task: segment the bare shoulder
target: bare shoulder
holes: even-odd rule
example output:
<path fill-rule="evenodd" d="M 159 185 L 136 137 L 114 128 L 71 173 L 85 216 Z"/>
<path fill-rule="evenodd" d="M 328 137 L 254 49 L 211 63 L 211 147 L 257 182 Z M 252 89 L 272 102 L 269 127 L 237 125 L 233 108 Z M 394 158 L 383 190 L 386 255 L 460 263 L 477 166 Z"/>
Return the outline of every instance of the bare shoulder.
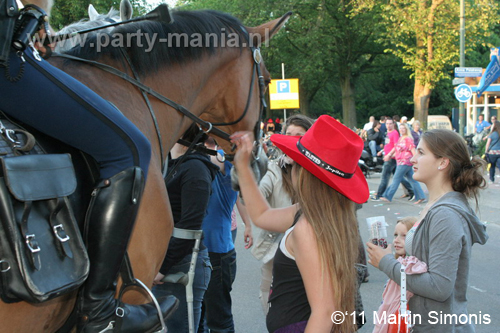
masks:
<path fill-rule="evenodd" d="M 316 242 L 316 237 L 313 228 L 303 215 L 296 224 L 293 230 L 287 240 L 287 248 L 293 253 L 307 253 L 314 250 L 317 247 Z"/>
<path fill-rule="evenodd" d="M 295 239 L 305 240 L 310 237 L 314 237 L 314 231 L 312 227 L 305 217 L 302 215 L 297 222 L 292 233 L 293 237 L 297 238 Z"/>

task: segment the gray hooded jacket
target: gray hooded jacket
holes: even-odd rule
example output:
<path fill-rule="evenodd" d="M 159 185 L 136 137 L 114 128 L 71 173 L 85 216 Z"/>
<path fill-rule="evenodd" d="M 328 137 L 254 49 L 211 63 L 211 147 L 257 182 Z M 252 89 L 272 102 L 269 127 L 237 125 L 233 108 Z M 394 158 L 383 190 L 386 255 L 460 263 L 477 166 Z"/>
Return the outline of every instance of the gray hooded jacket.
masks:
<path fill-rule="evenodd" d="M 416 257 L 428 265 L 428 272 L 421 274 L 407 276 L 407 289 L 415 294 L 409 301 L 409 306 L 415 326 L 413 332 L 475 332 L 474 319 L 470 320 L 463 324 L 469 316 L 467 308 L 467 293 L 469 274 L 469 263 L 471 255 L 471 248 L 474 243 L 485 244 L 488 238 L 485 225 L 481 223 L 471 208 L 465 196 L 458 192 L 451 192 L 446 194 L 432 206 L 416 230 L 414 235 L 411 255 Z M 380 262 L 379 267 L 391 279 L 400 284 L 400 263 L 391 255 L 385 255 Z"/>

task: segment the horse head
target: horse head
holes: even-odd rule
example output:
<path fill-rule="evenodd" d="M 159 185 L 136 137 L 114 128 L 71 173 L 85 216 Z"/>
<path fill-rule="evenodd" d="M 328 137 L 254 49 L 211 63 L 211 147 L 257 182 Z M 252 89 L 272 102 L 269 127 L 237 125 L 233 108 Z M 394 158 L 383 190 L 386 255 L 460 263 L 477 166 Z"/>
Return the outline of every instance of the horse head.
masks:
<path fill-rule="evenodd" d="M 266 107 L 265 92 L 270 81 L 270 75 L 263 62 L 260 47 L 267 44 L 271 37 L 281 29 L 292 14 L 288 13 L 282 17 L 256 27 L 246 27 L 237 19 L 227 14 L 209 10 L 199 11 L 189 11 L 173 10 L 171 14 L 173 23 L 154 20 L 127 24 L 116 28 L 109 33 L 101 32 L 94 37 L 88 36 L 85 46 L 71 50 L 69 54 L 93 60 L 102 61 L 140 78 L 142 82 L 168 97 L 166 104 L 165 131 L 178 138 L 194 120 L 210 135 L 215 137 L 227 155 L 233 154 L 228 136 L 236 131 L 253 130 L 257 141 L 261 136 L 259 125 Z M 266 161 L 265 154 L 256 146 L 254 158 L 256 177 L 259 181 L 265 172 Z M 173 127 L 172 117 L 183 116 L 180 114 L 172 115 L 172 107 L 183 114 L 184 118 L 178 126 Z M 168 150 L 173 144 L 171 140 L 165 143 Z M 98 45 L 96 49 L 90 45 Z"/>
<path fill-rule="evenodd" d="M 249 52 L 244 49 L 250 50 L 249 55 L 235 58 L 233 66 L 228 66 L 228 70 L 232 71 L 229 77 L 216 102 L 200 117 L 230 133 L 244 130 L 253 129 L 255 140 L 255 146 L 251 164 L 255 177 L 259 181 L 267 171 L 267 158 L 259 140 L 262 136 L 260 122 L 266 112 L 267 105 L 265 98 L 267 87 L 271 80 L 270 74 L 266 68 L 260 50 L 261 45 L 267 45 L 269 41 L 285 24 L 291 16 L 290 12 L 281 17 L 256 27 L 241 27 L 244 34 L 244 41 L 240 45 L 240 53 Z M 232 148 L 228 140 L 219 140 L 220 145 L 228 156 L 232 156 Z M 233 172 L 231 177 L 233 190 L 239 191 L 237 172 Z M 226 122 L 220 122 L 220 115 L 224 115 Z M 232 120 L 228 121 L 228 113 Z"/>

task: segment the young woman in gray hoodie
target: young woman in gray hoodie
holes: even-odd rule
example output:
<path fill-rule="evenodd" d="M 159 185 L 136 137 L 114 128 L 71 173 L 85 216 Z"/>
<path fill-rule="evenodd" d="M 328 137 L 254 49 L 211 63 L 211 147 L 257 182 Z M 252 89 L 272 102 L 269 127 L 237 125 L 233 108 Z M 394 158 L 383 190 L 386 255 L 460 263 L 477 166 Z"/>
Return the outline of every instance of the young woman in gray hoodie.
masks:
<path fill-rule="evenodd" d="M 467 309 L 467 291 L 471 248 L 474 243 L 485 244 L 488 238 L 485 226 L 480 221 L 469 204 L 468 199 L 474 198 L 477 206 L 478 191 L 487 185 L 483 175 L 484 162 L 478 157 L 470 157 L 464 140 L 457 134 L 449 130 L 432 130 L 423 134 L 417 149 L 417 154 L 411 159 L 415 180 L 425 183 L 429 191 L 429 201 L 420 214 L 418 222 L 406 235 L 406 254 L 415 256 L 428 265 L 428 273 L 407 276 L 407 289 L 415 294 L 409 301 L 409 307 L 414 328 L 413 332 L 474 332 L 474 316 L 470 316 Z M 401 280 L 400 269 L 401 265 L 394 257 L 390 248 L 385 250 L 370 243 L 368 245 L 369 262 L 399 284 Z"/>

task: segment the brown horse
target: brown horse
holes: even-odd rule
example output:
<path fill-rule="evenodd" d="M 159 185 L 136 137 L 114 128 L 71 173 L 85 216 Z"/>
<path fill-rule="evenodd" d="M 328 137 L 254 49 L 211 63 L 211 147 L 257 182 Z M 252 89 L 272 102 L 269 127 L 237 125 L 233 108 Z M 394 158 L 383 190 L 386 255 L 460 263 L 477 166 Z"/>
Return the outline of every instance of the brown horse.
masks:
<path fill-rule="evenodd" d="M 258 79 L 255 73 L 255 53 L 248 43 L 264 43 L 282 27 L 290 14 L 257 27 L 245 28 L 235 19 L 229 15 L 211 11 L 191 12 L 173 12 L 174 23 L 167 25 L 156 22 L 144 22 L 125 25 L 113 31 L 124 35 L 141 31 L 147 34 L 132 40 L 134 45 L 126 45 L 125 49 L 142 83 L 186 108 L 193 114 L 211 123 L 227 123 L 219 128 L 229 133 L 241 130 L 252 130 L 259 119 L 261 99 Z M 162 160 L 161 145 L 166 153 L 193 121 L 155 98 L 149 98 L 155 112 L 161 138 L 161 144 L 145 100 L 137 87 L 114 75 L 82 62 L 53 57 L 50 62 L 79 80 L 116 105 L 151 140 L 153 152 L 144 194 L 134 231 L 128 249 L 135 276 L 150 287 L 165 255 L 173 224 L 168 198 L 161 170 Z M 1 332 L 54 332 L 62 326 L 72 310 L 76 298 L 74 293 L 40 304 L 31 304 L 24 302 L 10 304 L 0 303 Z M 72 50 L 70 54 L 90 59 L 112 66 L 133 77 L 131 66 L 124 60 L 122 52 L 112 42 L 98 51 L 94 44 L 98 39 L 88 40 L 86 45 Z M 142 292 L 128 292 L 126 301 L 132 303 L 143 303 L 148 301 Z M 270 81 L 269 74 L 262 62 L 257 62 L 265 82 Z M 148 51 L 147 39 L 157 35 L 157 43 Z M 218 140 L 223 149 L 229 153 L 231 144 Z M 200 43 L 200 38 L 210 38 L 210 45 Z M 235 123 L 243 114 L 248 111 L 242 119 Z M 177 39 L 174 44 L 169 38 Z M 161 42 L 161 38 L 169 40 Z"/>

